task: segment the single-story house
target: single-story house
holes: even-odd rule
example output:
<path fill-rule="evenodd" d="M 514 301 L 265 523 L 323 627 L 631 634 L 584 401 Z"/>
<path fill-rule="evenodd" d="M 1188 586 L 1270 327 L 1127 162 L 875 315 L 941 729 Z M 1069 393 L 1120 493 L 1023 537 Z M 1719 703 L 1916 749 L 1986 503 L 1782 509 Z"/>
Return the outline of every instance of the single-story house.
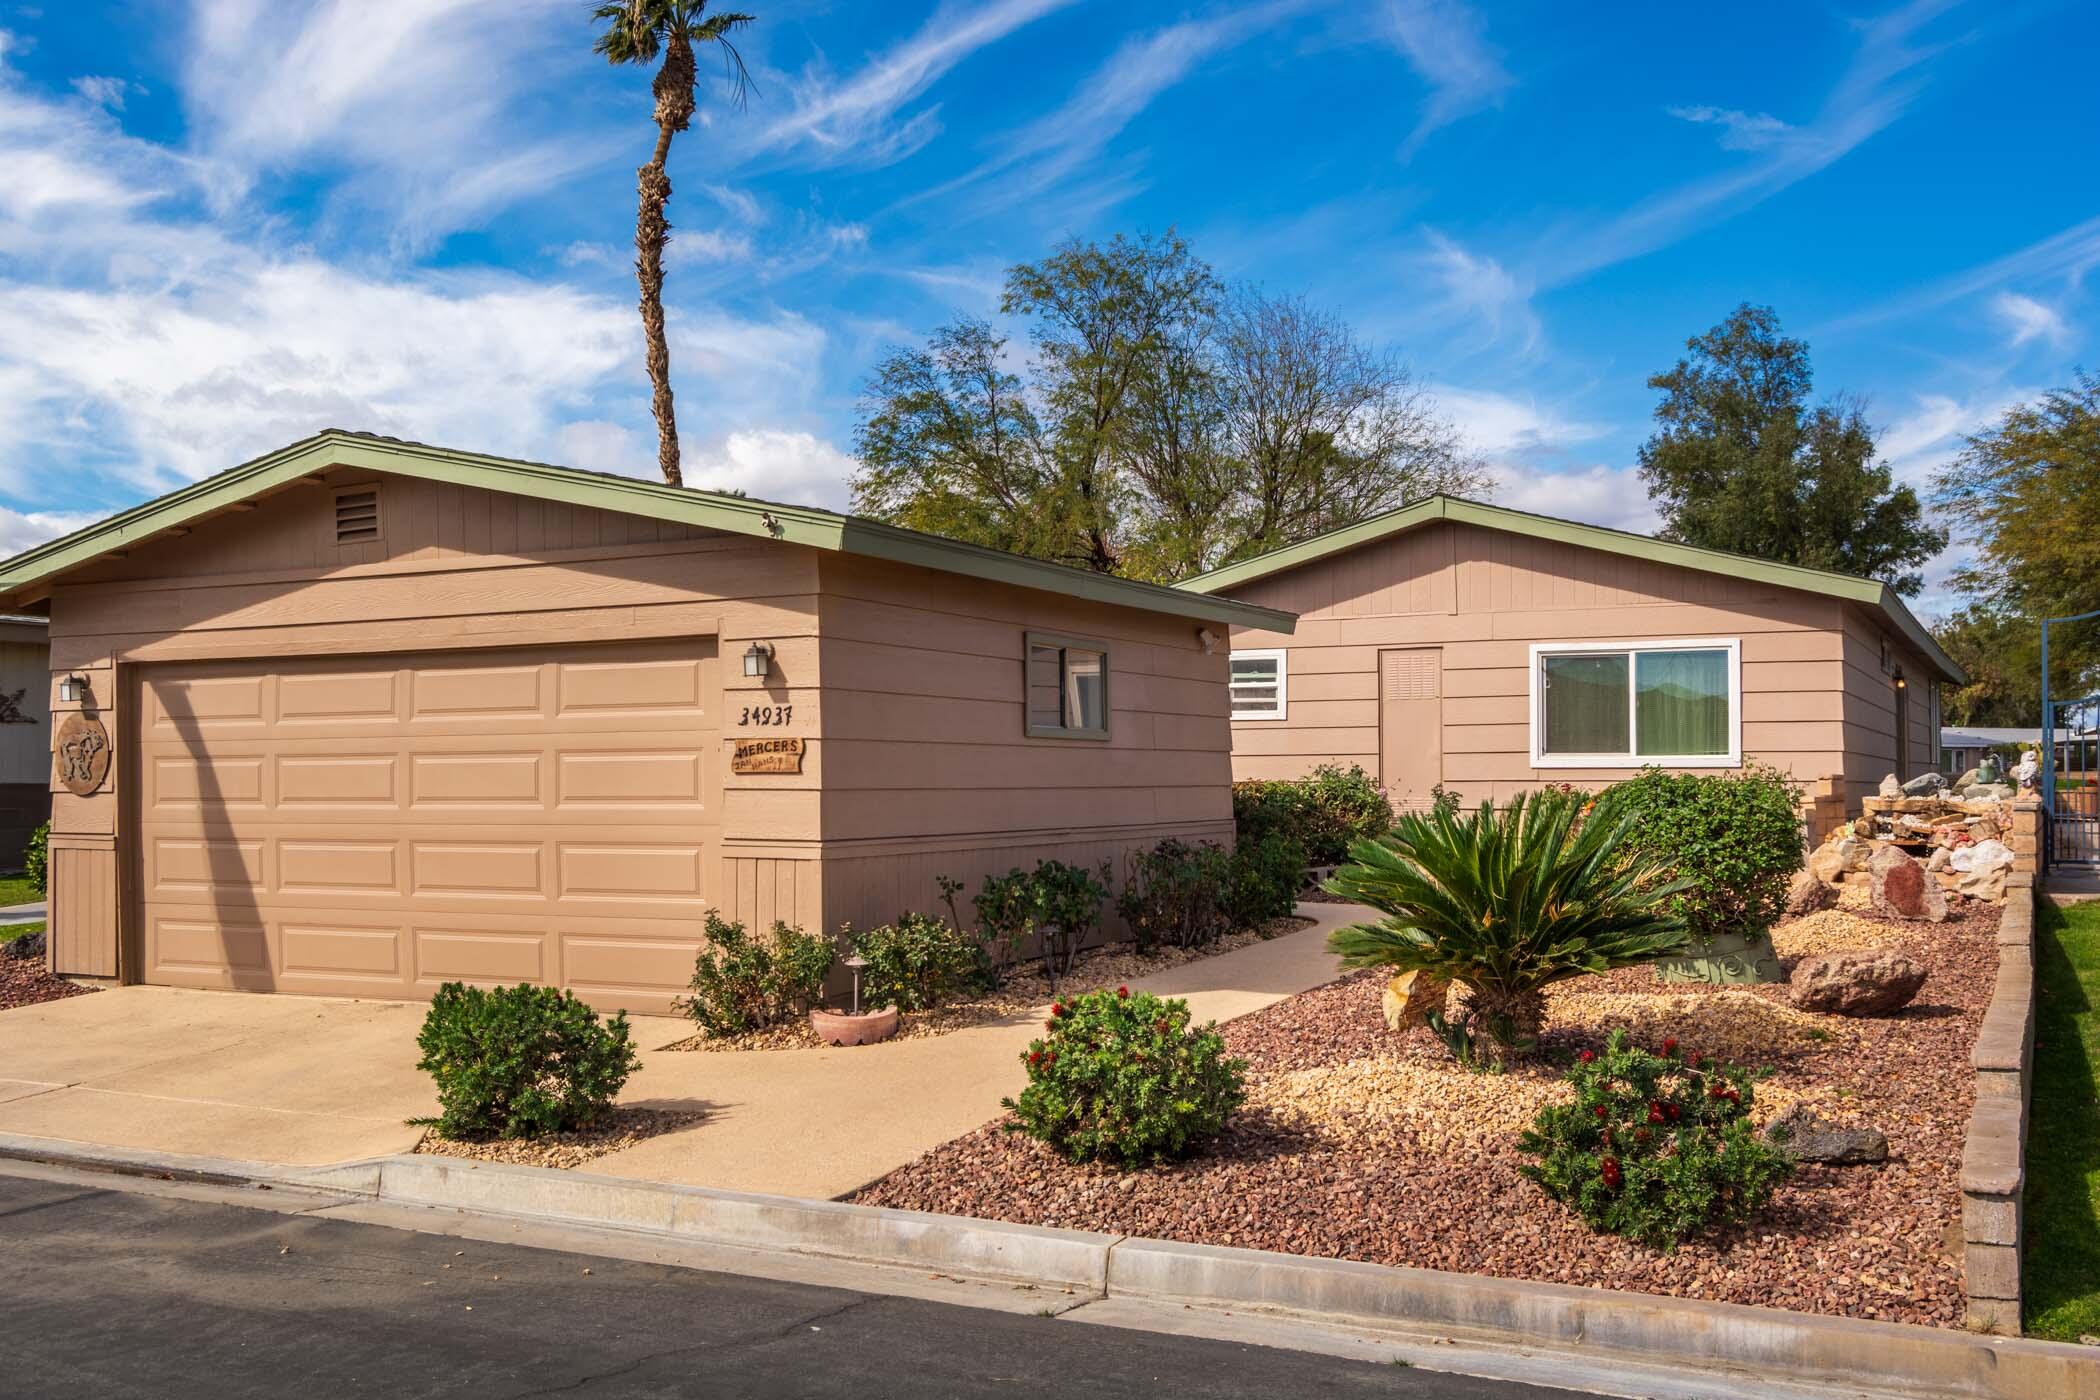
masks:
<path fill-rule="evenodd" d="M 1816 792 L 1849 794 L 1852 808 L 1892 770 L 1909 777 L 1936 766 L 1940 686 L 1966 678 L 1886 584 L 1693 547 L 1440 495 L 1183 582 L 1183 590 L 1298 614 L 1294 632 L 1251 623 L 1232 630 L 1233 748 L 1236 779 L 1294 778 L 1323 763 L 1361 764 L 1400 805 L 1424 805 L 1439 786 L 1470 804 L 1554 782 L 1600 785 L 1647 767 L 1732 771 L 1755 759 L 1781 768 Z"/>
<path fill-rule="evenodd" d="M 2014 728 L 1962 726 L 1942 728 L 1940 735 L 1943 769 L 1949 776 L 1956 776 L 1978 765 L 1987 752 L 2029 748 L 2040 749 L 2041 731 L 2039 727 Z"/>
<path fill-rule="evenodd" d="M 1248 603 L 1101 576 L 818 510 L 329 430 L 0 564 L 0 606 L 49 618 L 51 711 L 61 719 L 53 777 L 51 961 L 56 971 L 183 986 L 417 998 L 450 979 L 562 984 L 600 1006 L 662 1012 L 688 984 L 708 909 L 764 929 L 779 920 L 826 933 L 939 907 L 938 876 L 980 881 L 1047 856 L 1095 866 L 1166 838 L 1231 839 L 1228 632 L 1289 637 L 1289 614 Z"/>
<path fill-rule="evenodd" d="M 50 816 L 50 713 L 45 704 L 49 673 L 47 619 L 32 615 L 0 615 L 0 871 L 20 871 L 30 836 Z"/>

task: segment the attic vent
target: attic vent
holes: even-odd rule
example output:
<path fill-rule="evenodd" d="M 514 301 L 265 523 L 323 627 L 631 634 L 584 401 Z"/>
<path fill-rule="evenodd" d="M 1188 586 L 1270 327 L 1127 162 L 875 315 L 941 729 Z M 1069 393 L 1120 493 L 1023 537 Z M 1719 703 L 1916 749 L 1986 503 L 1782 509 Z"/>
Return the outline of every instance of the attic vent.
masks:
<path fill-rule="evenodd" d="M 380 537 L 379 493 L 376 487 L 339 492 L 335 499 L 335 537 L 338 544 L 377 541 Z"/>

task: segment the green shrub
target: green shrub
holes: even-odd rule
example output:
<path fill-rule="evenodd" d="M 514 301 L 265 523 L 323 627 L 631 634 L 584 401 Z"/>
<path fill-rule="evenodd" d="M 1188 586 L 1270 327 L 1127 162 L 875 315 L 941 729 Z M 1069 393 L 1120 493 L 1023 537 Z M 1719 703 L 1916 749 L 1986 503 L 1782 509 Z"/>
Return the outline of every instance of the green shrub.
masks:
<path fill-rule="evenodd" d="M 25 877 L 41 895 L 48 894 L 48 844 L 51 826 L 47 820 L 33 831 L 24 851 Z"/>
<path fill-rule="evenodd" d="M 448 1138 L 530 1138 L 585 1126 L 609 1108 L 631 1072 L 640 1066 L 624 1011 L 603 1022 L 575 995 L 551 987 L 524 985 L 486 989 L 450 982 L 437 990 L 417 1040 L 423 1055 L 417 1067 L 434 1079 L 441 1110 L 437 1117 L 410 1121 L 431 1126 Z"/>
<path fill-rule="evenodd" d="M 697 955 L 689 996 L 679 1003 L 706 1036 L 728 1037 L 771 1026 L 805 1013 L 820 1000 L 835 952 L 829 940 L 777 922 L 768 943 L 751 938 L 742 923 L 726 921 L 710 911 L 703 926 L 707 944 Z"/>
<path fill-rule="evenodd" d="M 1304 780 L 1243 782 L 1234 785 L 1234 807 L 1237 841 L 1241 844 L 1255 843 L 1275 833 L 1295 840 L 1304 848 L 1311 865 L 1331 865 L 1344 860 L 1353 841 L 1381 835 L 1392 825 L 1393 811 L 1381 788 L 1358 766 L 1322 765 Z"/>
<path fill-rule="evenodd" d="M 1232 854 L 1224 906 L 1227 920 L 1233 928 L 1255 928 L 1268 921 L 1292 914 L 1304 885 L 1307 862 L 1304 847 L 1286 834 L 1272 833 L 1256 841 L 1239 845 Z"/>
<path fill-rule="evenodd" d="M 852 935 L 853 951 L 868 962 L 861 971 L 862 1007 L 867 1010 L 891 1005 L 904 1012 L 925 1010 L 985 989 L 989 974 L 988 960 L 978 942 L 948 921 L 906 911 L 891 924 Z"/>
<path fill-rule="evenodd" d="M 1033 1041 L 1024 1055 L 1029 1083 L 1018 1098 L 1003 1101 L 1014 1116 L 1006 1128 L 1033 1136 L 1076 1163 L 1103 1159 L 1128 1168 L 1176 1157 L 1221 1131 L 1231 1114 L 1243 1103 L 1246 1062 L 1229 1057 L 1214 1024 L 1191 1029 L 1187 1003 L 1121 989 L 1088 993 L 1071 1003 L 1055 1003 L 1046 1036 Z"/>
<path fill-rule="evenodd" d="M 974 903 L 986 940 L 999 949 L 1000 968 L 1010 968 L 1033 946 L 1054 991 L 1062 977 L 1070 971 L 1092 931 L 1098 926 L 1102 902 L 1108 897 L 1104 882 L 1112 878 L 1112 869 L 1104 864 L 1099 882 L 1087 869 L 1045 859 L 1032 872 L 1015 868 L 1005 876 L 989 877 Z"/>
<path fill-rule="evenodd" d="M 1587 1051 L 1564 1075 L 1577 1092 L 1573 1103 L 1548 1105 L 1520 1139 L 1521 1150 L 1540 1160 L 1520 1167 L 1522 1173 L 1579 1214 L 1592 1227 L 1666 1250 L 1708 1227 L 1740 1224 L 1749 1220 L 1793 1170 L 1791 1158 L 1756 1132 L 1749 1120 L 1756 1076 L 1733 1067 L 1706 1064 L 1697 1056 L 1681 1056 L 1674 1041 L 1666 1040 L 1659 1055 L 1627 1045 L 1624 1030 L 1615 1030 L 1601 1056 Z"/>
<path fill-rule="evenodd" d="M 1701 939 L 1730 934 L 1756 934 L 1780 913 L 1790 881 L 1804 863 L 1797 788 L 1778 769 L 1753 763 L 1738 774 L 1670 774 L 1652 768 L 1600 792 L 1593 819 L 1629 822 L 1631 847 L 1663 863 L 1684 886 L 1673 898 L 1672 909 Z"/>
<path fill-rule="evenodd" d="M 1581 794 L 1546 790 L 1514 798 L 1500 810 L 1486 802 L 1468 816 L 1443 808 L 1404 815 L 1382 841 L 1360 840 L 1325 888 L 1387 914 L 1382 922 L 1339 928 L 1329 940 L 1346 967 L 1414 971 L 1466 984 L 1464 1032 L 1485 1031 L 1490 1064 L 1500 1064 L 1536 1040 L 1544 1015 L 1543 989 L 1558 981 L 1649 961 L 1683 947 L 1686 926 L 1667 906 L 1678 889 L 1655 857 L 1627 847 L 1627 821 L 1585 819 Z"/>
<path fill-rule="evenodd" d="M 1216 844 L 1189 844 L 1169 837 L 1149 851 L 1132 853 L 1124 886 L 1117 900 L 1118 910 L 1130 928 L 1138 952 L 1149 953 L 1159 947 L 1199 948 L 1212 944 L 1227 931 L 1229 917 L 1224 907 L 1233 873 L 1233 858 Z"/>

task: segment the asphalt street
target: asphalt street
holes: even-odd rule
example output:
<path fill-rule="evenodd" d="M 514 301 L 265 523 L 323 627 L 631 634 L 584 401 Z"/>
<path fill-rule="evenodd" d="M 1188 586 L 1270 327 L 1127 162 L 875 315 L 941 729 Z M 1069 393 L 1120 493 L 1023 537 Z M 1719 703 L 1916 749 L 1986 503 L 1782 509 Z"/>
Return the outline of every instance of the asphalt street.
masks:
<path fill-rule="evenodd" d="M 248 1397 L 670 1397 L 1133 1397 L 1391 1396 L 1440 1400 L 1564 1400 L 1573 1393 L 1448 1375 L 1427 1370 L 552 1251 L 487 1244 L 390 1228 L 0 1175 L 0 1252 L 9 1273 L 0 1314 L 0 1394 L 9 1397 L 150 1397 L 154 1400 Z"/>

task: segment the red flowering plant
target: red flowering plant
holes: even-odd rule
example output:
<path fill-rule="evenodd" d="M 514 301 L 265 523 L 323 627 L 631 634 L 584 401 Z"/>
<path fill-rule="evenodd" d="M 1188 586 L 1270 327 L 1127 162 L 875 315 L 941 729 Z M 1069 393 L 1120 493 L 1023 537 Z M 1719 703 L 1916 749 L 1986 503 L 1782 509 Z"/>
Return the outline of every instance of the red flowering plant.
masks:
<path fill-rule="evenodd" d="M 1793 1159 L 1756 1131 L 1749 1118 L 1756 1080 L 1764 1074 L 1681 1054 L 1675 1038 L 1666 1039 L 1659 1054 L 1628 1044 L 1624 1030 L 1614 1030 L 1601 1053 L 1583 1052 L 1563 1076 L 1575 1089 L 1574 1101 L 1546 1106 L 1520 1138 L 1520 1149 L 1539 1160 L 1519 1169 L 1551 1196 L 1575 1210 L 1590 1226 L 1666 1250 L 1707 1228 L 1743 1223 L 1752 1217 L 1793 1169 Z"/>
<path fill-rule="evenodd" d="M 1018 1098 L 1003 1100 L 1012 1115 L 1005 1128 L 1034 1136 L 1074 1162 L 1101 1160 L 1129 1168 L 1180 1156 L 1219 1131 L 1244 1101 L 1245 1062 L 1229 1057 L 1213 1023 L 1192 1028 L 1187 1003 L 1120 988 L 1054 1002 L 1045 1035 L 1033 1041 L 1023 1055 L 1029 1082 Z"/>

